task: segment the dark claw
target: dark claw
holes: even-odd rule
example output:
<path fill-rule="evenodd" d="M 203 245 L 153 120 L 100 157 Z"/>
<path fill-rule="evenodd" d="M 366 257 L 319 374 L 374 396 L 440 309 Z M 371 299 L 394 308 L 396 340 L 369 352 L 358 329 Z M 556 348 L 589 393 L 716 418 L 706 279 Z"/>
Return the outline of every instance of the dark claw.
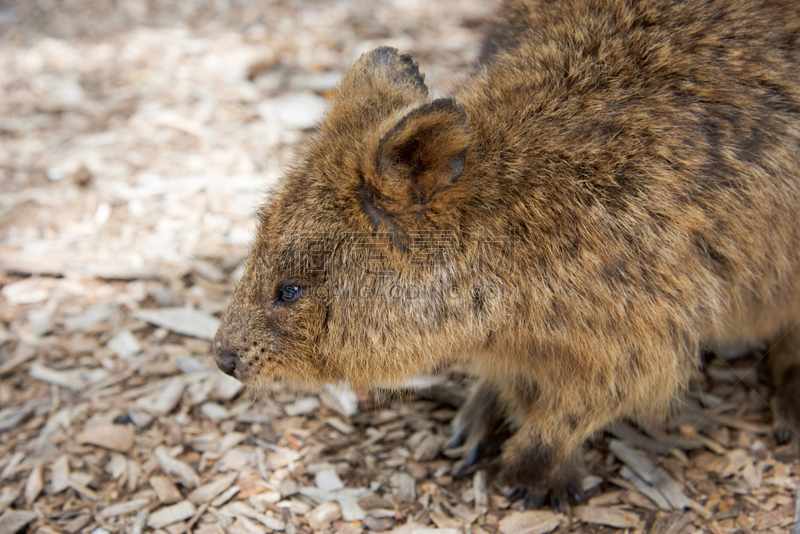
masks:
<path fill-rule="evenodd" d="M 568 501 L 567 497 L 566 492 L 562 491 L 550 491 L 550 504 L 553 510 L 557 513 L 561 513 L 565 512 L 568 506 Z"/>
<path fill-rule="evenodd" d="M 486 449 L 486 444 L 483 442 L 479 442 L 472 448 L 467 457 L 465 461 L 463 466 L 464 468 L 469 467 L 475 464 L 482 456 Z"/>
<path fill-rule="evenodd" d="M 786 445 L 791 441 L 792 435 L 791 429 L 788 426 L 782 425 L 775 430 L 775 434 L 776 440 L 779 445 Z"/>
<path fill-rule="evenodd" d="M 540 508 L 546 501 L 547 494 L 534 494 L 528 491 L 528 495 L 524 498 L 522 509 L 523 511 L 530 510 L 534 510 Z"/>
<path fill-rule="evenodd" d="M 467 433 L 467 425 L 463 425 L 456 433 L 454 433 L 447 445 L 447 448 L 456 448 L 463 444 L 465 441 Z"/>
<path fill-rule="evenodd" d="M 479 442 L 472 448 L 466 458 L 461 463 L 452 473 L 453 478 L 458 478 L 472 474 L 476 469 L 476 465 L 486 449 L 486 444 L 483 442 Z"/>
<path fill-rule="evenodd" d="M 477 463 L 480 459 L 486 447 L 484 443 L 480 442 L 473 447 L 468 454 L 453 471 L 451 475 L 455 478 L 458 478 L 470 475 L 477 470 Z"/>
<path fill-rule="evenodd" d="M 529 487 L 518 486 L 513 488 L 507 493 L 506 497 L 512 501 L 524 496 L 522 507 L 523 510 L 533 510 L 541 507 L 548 502 L 555 512 L 560 513 L 565 512 L 571 500 L 576 504 L 580 503 L 583 495 L 582 490 L 573 484 L 570 484 L 558 490 L 547 490 L 533 489 Z"/>
<path fill-rule="evenodd" d="M 508 491 L 505 496 L 509 501 L 513 501 L 525 495 L 526 491 L 525 487 L 519 486 L 515 486 Z"/>
<path fill-rule="evenodd" d="M 572 484 L 568 484 L 565 489 L 568 494 L 572 499 L 575 504 L 580 504 L 582 500 L 583 494 L 583 489 L 580 487 Z"/>

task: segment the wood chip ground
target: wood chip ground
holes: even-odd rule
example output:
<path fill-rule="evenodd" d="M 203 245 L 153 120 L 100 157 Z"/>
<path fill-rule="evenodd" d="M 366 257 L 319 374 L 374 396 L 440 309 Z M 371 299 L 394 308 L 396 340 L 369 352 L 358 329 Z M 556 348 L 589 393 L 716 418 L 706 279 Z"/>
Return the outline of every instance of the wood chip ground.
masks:
<path fill-rule="evenodd" d="M 447 423 L 468 387 L 458 369 L 427 381 L 435 386 L 392 396 L 384 392 L 294 391 L 280 387 L 256 401 L 214 367 L 209 342 L 229 298 L 253 231 L 253 215 L 267 187 L 286 169 L 344 69 L 359 53 L 382 44 L 413 52 L 435 94 L 444 94 L 477 54 L 478 29 L 492 8 L 489 2 L 438 0 L 268 2 L 217 0 L 82 2 L 67 0 L 25 0 L 0 4 L 0 500 L 0 533 L 244 533 L 374 532 L 455 534 L 579 532 L 680 533 L 798 532 L 800 466 L 791 446 L 776 443 L 768 390 L 759 374 L 760 352 L 731 361 L 712 358 L 680 414 L 664 427 L 644 430 L 620 423 L 586 446 L 586 501 L 559 514 L 547 509 L 520 512 L 521 501 L 508 499 L 491 461 L 464 477 L 452 478 L 459 452 L 445 450 Z"/>

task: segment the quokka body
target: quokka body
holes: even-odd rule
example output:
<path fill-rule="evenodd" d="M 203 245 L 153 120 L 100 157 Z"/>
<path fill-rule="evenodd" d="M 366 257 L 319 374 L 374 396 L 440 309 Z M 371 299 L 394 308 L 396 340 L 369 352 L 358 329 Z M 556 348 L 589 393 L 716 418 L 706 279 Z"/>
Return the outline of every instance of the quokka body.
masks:
<path fill-rule="evenodd" d="M 583 441 L 616 419 L 648 420 L 665 417 L 696 371 L 703 349 L 757 341 L 768 342 L 779 416 L 796 434 L 800 425 L 800 119 L 800 3 L 747 0 L 669 1 L 665 0 L 511 0 L 504 2 L 486 31 L 478 61 L 450 98 L 431 99 L 416 62 L 392 48 L 379 48 L 360 57 L 344 76 L 318 132 L 267 199 L 247 266 L 213 345 L 219 368 L 247 383 L 278 379 L 320 383 L 346 381 L 358 387 L 395 383 L 455 360 L 471 366 L 481 381 L 454 423 L 459 434 L 481 433 L 503 418 L 515 428 L 500 457 L 508 483 L 529 488 L 529 506 L 572 491 L 580 471 L 577 459 Z M 414 298 L 388 298 L 388 286 L 414 289 Z M 315 249 L 307 244 L 315 234 L 324 244 Z"/>

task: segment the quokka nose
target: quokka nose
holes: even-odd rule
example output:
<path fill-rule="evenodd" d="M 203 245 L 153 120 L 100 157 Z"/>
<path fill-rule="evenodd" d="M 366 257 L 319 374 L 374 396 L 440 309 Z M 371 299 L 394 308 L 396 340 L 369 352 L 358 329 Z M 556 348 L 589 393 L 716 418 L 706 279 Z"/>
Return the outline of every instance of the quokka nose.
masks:
<path fill-rule="evenodd" d="M 214 342 L 214 359 L 219 369 L 230 376 L 235 376 L 235 372 L 238 362 L 238 358 L 236 354 L 219 342 Z"/>

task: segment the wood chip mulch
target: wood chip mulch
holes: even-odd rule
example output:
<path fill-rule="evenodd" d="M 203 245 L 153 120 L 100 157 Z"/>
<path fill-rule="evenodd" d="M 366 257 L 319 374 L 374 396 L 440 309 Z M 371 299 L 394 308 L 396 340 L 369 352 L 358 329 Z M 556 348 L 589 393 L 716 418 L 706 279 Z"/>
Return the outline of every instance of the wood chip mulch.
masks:
<path fill-rule="evenodd" d="M 476 55 L 479 25 L 493 6 L 472 0 L 341 2 L 146 2 L 123 0 L 115 2 L 25 1 L 0 5 L 0 228 L 0 533 L 232 533 L 237 534 L 335 532 L 518 534 L 579 532 L 682 533 L 798 532 L 800 467 L 793 447 L 776 442 L 768 388 L 759 373 L 764 348 L 731 360 L 712 357 L 680 412 L 663 428 L 643 429 L 620 423 L 586 446 L 585 500 L 560 514 L 549 508 L 520 512 L 522 502 L 498 483 L 496 465 L 489 459 L 465 476 L 453 478 L 462 451 L 447 448 L 447 426 L 468 386 L 459 368 L 427 378 L 404 392 L 298 391 L 279 386 L 256 399 L 213 366 L 209 341 L 226 306 L 253 231 L 253 214 L 266 188 L 283 172 L 315 119 L 306 112 L 326 99 L 344 68 L 361 52 L 383 43 L 413 52 L 434 91 L 443 93 Z"/>

